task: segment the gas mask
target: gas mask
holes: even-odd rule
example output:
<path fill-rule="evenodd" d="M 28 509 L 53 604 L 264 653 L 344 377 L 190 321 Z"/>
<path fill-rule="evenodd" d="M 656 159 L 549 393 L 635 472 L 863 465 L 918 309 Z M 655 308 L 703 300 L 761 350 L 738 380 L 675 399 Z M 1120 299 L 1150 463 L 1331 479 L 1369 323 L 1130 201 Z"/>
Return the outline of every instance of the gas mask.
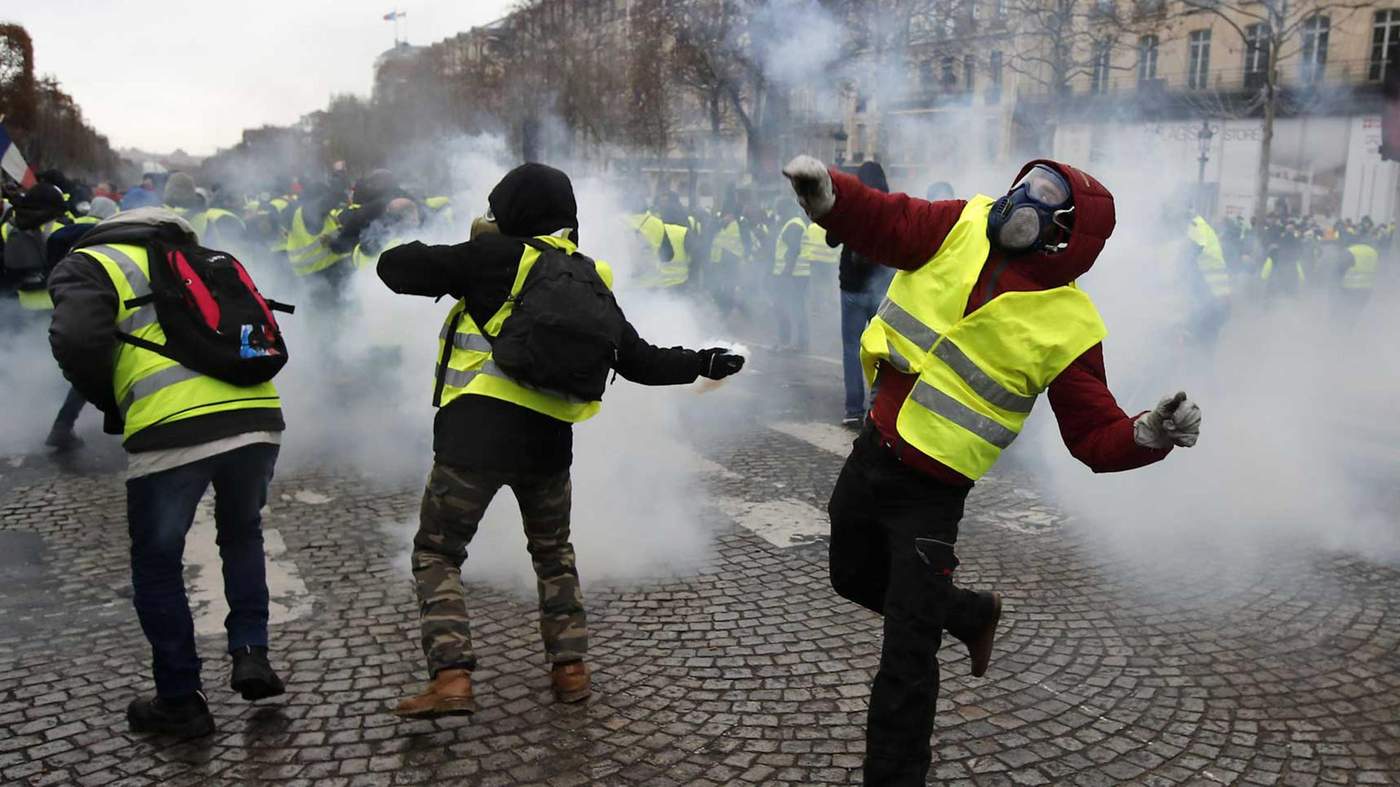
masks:
<path fill-rule="evenodd" d="M 1069 244 L 1056 239 L 1062 232 L 1067 235 L 1070 230 L 1074 207 L 1071 202 L 1072 196 L 1068 183 L 1059 173 L 1045 165 L 1036 165 L 1019 180 L 1006 195 L 995 201 L 989 214 L 987 231 L 989 239 L 995 246 L 1009 253 L 1022 253 L 1034 251 L 1049 253 L 1061 251 Z"/>

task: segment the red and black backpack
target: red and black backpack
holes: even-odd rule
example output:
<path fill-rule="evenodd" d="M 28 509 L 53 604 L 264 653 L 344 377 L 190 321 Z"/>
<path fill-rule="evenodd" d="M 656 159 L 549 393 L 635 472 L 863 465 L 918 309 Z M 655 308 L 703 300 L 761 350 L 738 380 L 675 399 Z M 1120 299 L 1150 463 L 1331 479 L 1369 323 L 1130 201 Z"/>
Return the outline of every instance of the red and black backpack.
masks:
<path fill-rule="evenodd" d="M 151 294 L 125 301 L 126 308 L 137 308 L 151 303 L 167 340 L 164 346 L 118 331 L 118 339 L 166 357 L 194 371 L 238 386 L 251 386 L 271 380 L 288 361 L 287 348 L 273 311 L 294 312 L 294 307 L 264 298 L 241 263 L 231 254 L 191 244 L 173 245 L 155 240 L 148 249 Z"/>

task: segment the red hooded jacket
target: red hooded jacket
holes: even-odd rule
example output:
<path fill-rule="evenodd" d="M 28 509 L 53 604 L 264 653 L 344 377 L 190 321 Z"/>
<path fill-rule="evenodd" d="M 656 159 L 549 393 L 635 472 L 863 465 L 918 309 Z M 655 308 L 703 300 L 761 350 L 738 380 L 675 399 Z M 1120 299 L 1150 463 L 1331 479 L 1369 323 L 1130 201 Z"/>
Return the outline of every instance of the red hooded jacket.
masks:
<path fill-rule="evenodd" d="M 840 242 L 873 260 L 902 270 L 915 270 L 932 259 L 967 204 L 961 200 L 931 202 L 896 193 L 884 193 L 861 184 L 856 177 L 832 169 L 831 174 L 837 198 L 833 209 L 817 222 L 827 230 L 833 243 Z M 1089 270 L 1114 229 L 1115 217 L 1112 195 L 1093 177 L 1063 163 L 1040 160 L 1027 163 L 1016 180 L 1038 163 L 1053 167 L 1070 182 L 1075 208 L 1075 223 L 1066 249 L 1054 255 L 1033 254 L 1006 256 L 993 247 L 970 296 L 965 315 L 1005 292 L 1043 290 L 1068 284 Z M 1122 411 L 1107 386 L 1102 346 L 1096 344 L 1067 367 L 1049 386 L 1048 397 L 1064 441 L 1070 453 L 1097 473 L 1129 470 L 1161 460 L 1170 451 L 1142 448 L 1133 439 L 1133 420 Z M 971 485 L 971 480 L 897 439 L 897 414 L 917 379 L 881 364 L 870 419 L 888 443 L 897 446 L 902 461 L 948 484 Z"/>

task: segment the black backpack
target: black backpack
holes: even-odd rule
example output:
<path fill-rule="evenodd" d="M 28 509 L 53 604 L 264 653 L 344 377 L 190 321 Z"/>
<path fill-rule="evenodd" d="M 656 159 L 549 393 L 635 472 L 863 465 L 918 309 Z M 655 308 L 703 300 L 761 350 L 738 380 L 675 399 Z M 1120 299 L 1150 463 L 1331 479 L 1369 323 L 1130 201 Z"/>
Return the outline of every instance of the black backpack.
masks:
<path fill-rule="evenodd" d="M 570 254 L 535 239 L 520 240 L 540 253 L 514 301 L 514 307 L 497 336 L 491 338 L 494 362 L 506 375 L 526 386 L 580 401 L 591 402 L 601 400 L 616 358 L 626 321 L 611 291 L 599 276 L 593 260 L 577 252 Z"/>
<path fill-rule="evenodd" d="M 287 347 L 272 311 L 294 312 L 294 307 L 263 298 L 242 264 L 230 254 L 194 245 L 169 245 L 159 240 L 149 245 L 150 294 L 129 300 L 124 305 L 130 309 L 152 303 L 167 343 L 161 345 L 118 331 L 118 339 L 166 357 L 193 371 L 239 386 L 251 386 L 271 380 L 288 361 Z"/>
<path fill-rule="evenodd" d="M 49 270 L 47 262 L 46 240 L 41 229 L 20 230 L 14 227 L 5 241 L 3 259 L 5 273 L 10 285 L 19 290 L 44 290 Z"/>

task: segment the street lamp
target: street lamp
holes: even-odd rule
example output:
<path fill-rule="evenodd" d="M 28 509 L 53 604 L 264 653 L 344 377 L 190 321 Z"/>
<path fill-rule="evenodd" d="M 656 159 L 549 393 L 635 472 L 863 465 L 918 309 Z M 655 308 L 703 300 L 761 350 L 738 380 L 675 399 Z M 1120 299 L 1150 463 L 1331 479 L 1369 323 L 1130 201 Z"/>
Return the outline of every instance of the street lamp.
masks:
<path fill-rule="evenodd" d="M 1203 119 L 1201 127 L 1197 133 L 1199 150 L 1198 165 L 1197 203 L 1196 207 L 1199 214 L 1204 202 L 1204 178 L 1205 168 L 1209 158 L 1210 146 L 1214 133 L 1209 124 L 1208 120 Z"/>
<path fill-rule="evenodd" d="M 839 129 L 832 134 L 832 138 L 835 143 L 835 152 L 834 157 L 835 163 L 838 169 L 843 166 L 845 158 L 845 149 L 848 136 L 843 129 Z"/>

